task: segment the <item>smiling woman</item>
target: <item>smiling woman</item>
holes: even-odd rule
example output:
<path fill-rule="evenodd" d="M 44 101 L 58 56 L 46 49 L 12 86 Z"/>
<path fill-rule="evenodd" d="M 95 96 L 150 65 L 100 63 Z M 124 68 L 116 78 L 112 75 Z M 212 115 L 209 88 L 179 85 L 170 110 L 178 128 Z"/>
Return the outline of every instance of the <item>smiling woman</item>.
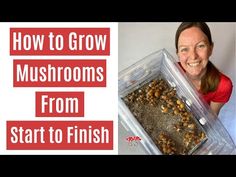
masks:
<path fill-rule="evenodd" d="M 231 79 L 217 69 L 209 59 L 212 54 L 213 49 L 214 45 L 212 41 L 211 34 L 210 30 L 207 24 L 203 22 L 185 22 L 181 23 L 177 30 L 175 38 L 176 53 L 177 53 L 181 66 L 185 72 L 189 79 L 198 91 L 203 97 L 205 101 L 209 104 L 213 112 L 218 115 L 220 111 L 224 104 L 229 101 L 232 91 L 233 86 Z"/>

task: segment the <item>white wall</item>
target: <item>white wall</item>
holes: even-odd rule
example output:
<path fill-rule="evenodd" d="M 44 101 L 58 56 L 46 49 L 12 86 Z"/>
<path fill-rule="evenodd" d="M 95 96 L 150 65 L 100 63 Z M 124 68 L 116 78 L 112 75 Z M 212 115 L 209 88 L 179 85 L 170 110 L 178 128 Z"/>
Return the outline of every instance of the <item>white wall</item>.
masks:
<path fill-rule="evenodd" d="M 140 59 L 152 53 L 153 52 L 163 48 L 166 48 L 171 54 L 175 54 L 175 47 L 174 43 L 175 32 L 179 24 L 180 23 L 119 23 L 118 28 L 119 26 L 119 52 L 118 50 L 119 58 L 119 71 L 120 71 L 129 66 Z"/>
<path fill-rule="evenodd" d="M 221 70 L 231 78 L 234 82 L 235 84 L 236 78 L 236 74 L 235 76 L 236 71 L 235 64 L 236 66 L 235 49 L 235 42 L 236 38 L 235 34 L 236 28 L 236 23 L 208 23 L 212 33 L 212 37 L 214 44 L 214 49 L 213 54 L 211 57 L 211 61 Z"/>
<path fill-rule="evenodd" d="M 119 71 L 123 70 L 135 62 L 152 53 L 153 52 L 163 48 L 165 48 L 171 53 L 173 57 L 177 58 L 175 51 L 175 33 L 177 29 L 180 24 L 179 22 L 171 23 L 135 23 L 119 23 Z M 212 23 L 207 23 L 211 29 L 213 42 L 214 42 L 214 49 L 213 54 L 210 59 L 217 67 L 232 79 L 234 86 L 233 93 L 230 100 L 223 108 L 219 116 L 224 125 L 232 137 L 235 143 L 236 141 L 236 96 L 235 92 L 236 86 L 236 61 L 235 54 L 236 48 L 235 44 L 236 36 L 236 23 L 214 23 L 210 22 Z"/>

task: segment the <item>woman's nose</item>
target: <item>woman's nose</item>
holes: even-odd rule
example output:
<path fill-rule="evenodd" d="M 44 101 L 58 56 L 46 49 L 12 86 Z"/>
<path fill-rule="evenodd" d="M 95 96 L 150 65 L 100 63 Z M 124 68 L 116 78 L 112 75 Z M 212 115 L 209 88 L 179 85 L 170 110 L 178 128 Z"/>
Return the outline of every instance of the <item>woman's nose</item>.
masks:
<path fill-rule="evenodd" d="M 197 59 L 198 57 L 197 51 L 194 49 L 190 51 L 190 58 L 193 60 Z"/>

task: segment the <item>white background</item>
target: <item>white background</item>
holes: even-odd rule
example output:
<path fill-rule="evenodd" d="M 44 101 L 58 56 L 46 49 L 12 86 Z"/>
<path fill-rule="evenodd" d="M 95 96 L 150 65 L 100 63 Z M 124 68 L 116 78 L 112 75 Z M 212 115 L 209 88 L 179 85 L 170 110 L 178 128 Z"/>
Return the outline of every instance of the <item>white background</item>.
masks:
<path fill-rule="evenodd" d="M 0 23 L 0 99 L 0 154 L 118 154 L 117 116 L 118 114 L 117 109 L 117 89 L 118 61 L 118 23 L 53 23 Z M 19 150 L 6 150 L 6 120 L 13 120 L 17 121 L 26 120 L 38 121 L 45 120 L 74 120 L 82 121 L 99 120 L 112 120 L 114 125 L 113 132 L 113 150 L 105 150 L 101 151 L 97 150 L 46 150 L 29 150 L 25 151 Z M 110 56 L 34 56 L 10 56 L 10 46 L 9 41 L 10 27 L 23 27 L 21 28 L 29 27 L 29 28 L 33 27 L 54 28 L 54 27 L 63 28 L 71 27 L 75 28 L 86 27 L 97 27 L 110 28 Z M 67 87 L 61 87 L 57 88 L 51 87 L 21 87 L 13 88 L 13 59 L 107 59 L 107 87 L 100 88 L 76 87 L 71 88 Z M 84 117 L 74 118 L 53 118 L 55 117 L 47 118 L 43 118 L 35 117 L 35 91 L 84 91 L 85 96 L 84 97 Z"/>

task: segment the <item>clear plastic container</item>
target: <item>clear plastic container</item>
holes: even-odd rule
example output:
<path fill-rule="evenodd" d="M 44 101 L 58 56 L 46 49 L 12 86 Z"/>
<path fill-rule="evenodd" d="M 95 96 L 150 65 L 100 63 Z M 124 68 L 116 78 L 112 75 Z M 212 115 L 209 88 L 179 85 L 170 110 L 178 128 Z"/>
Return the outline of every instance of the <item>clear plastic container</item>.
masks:
<path fill-rule="evenodd" d="M 146 84 L 151 82 L 152 80 L 160 77 L 167 81 L 169 86 L 175 89 L 177 95 L 184 103 L 186 107 L 193 116 L 197 124 L 206 135 L 206 137 L 189 152 L 186 154 L 233 154 L 235 151 L 235 146 L 231 138 L 226 130 L 215 114 L 210 111 L 208 104 L 206 104 L 191 84 L 175 59 L 164 49 L 162 49 L 146 57 L 119 73 L 118 89 L 119 95 L 118 101 L 119 111 L 119 121 L 131 130 L 133 134 L 141 138 L 141 143 L 148 154 L 163 154 L 163 151 L 159 148 L 154 140 L 140 123 L 124 101 L 124 98 L 131 93 L 141 88 Z"/>

